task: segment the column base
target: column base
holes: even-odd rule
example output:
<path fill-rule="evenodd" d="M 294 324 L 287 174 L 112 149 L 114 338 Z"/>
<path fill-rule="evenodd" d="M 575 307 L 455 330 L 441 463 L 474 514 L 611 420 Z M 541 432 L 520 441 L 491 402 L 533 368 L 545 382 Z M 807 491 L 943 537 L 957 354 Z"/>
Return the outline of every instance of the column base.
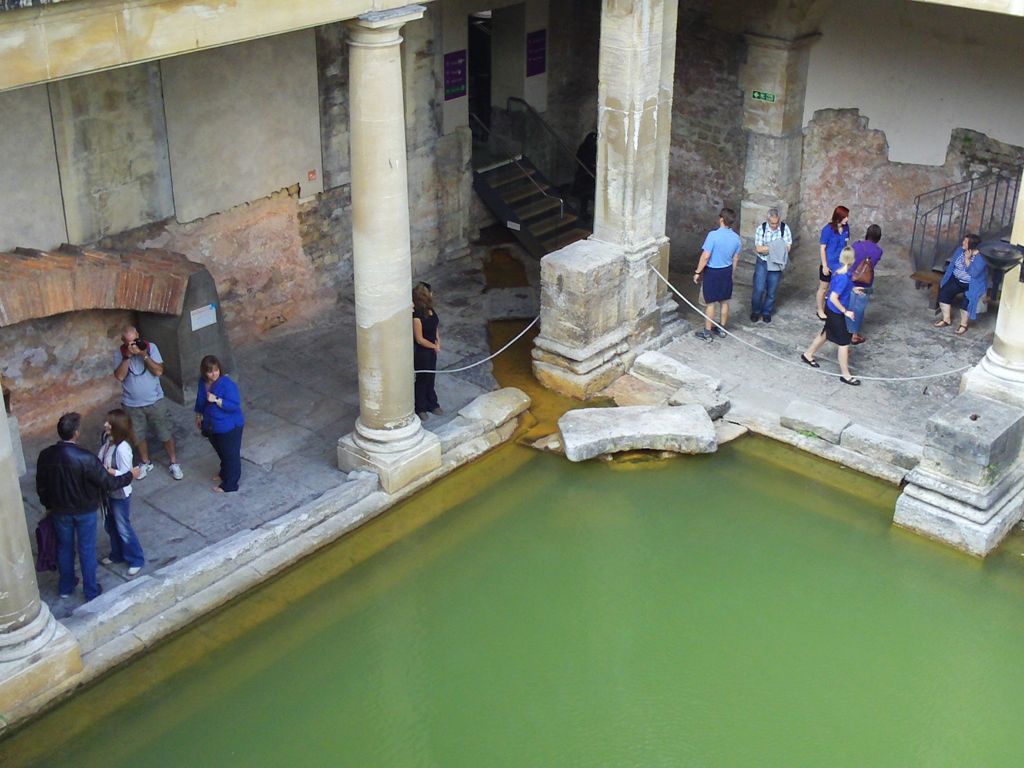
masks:
<path fill-rule="evenodd" d="M 997 500 L 986 510 L 981 510 L 957 500 L 935 493 L 931 493 L 911 483 L 897 500 L 894 520 L 895 524 L 978 557 L 984 557 L 996 548 L 1009 531 L 1024 516 L 1024 491 L 1018 483 L 1016 489 Z M 979 522 L 978 517 L 987 518 Z"/>
<path fill-rule="evenodd" d="M 57 695 L 72 684 L 74 679 L 83 669 L 78 641 L 66 628 L 54 619 L 45 603 L 38 618 L 26 627 L 11 634 L 24 636 L 0 638 L 0 716 L 0 734 L 8 724 L 22 719 L 40 710 Z"/>
<path fill-rule="evenodd" d="M 360 444 L 354 439 L 355 431 L 339 439 L 337 451 L 339 468 L 343 471 L 367 470 L 376 473 L 385 492 L 394 493 L 403 487 L 441 466 L 441 451 L 440 440 L 436 435 L 420 428 L 420 439 L 399 451 L 385 452 L 372 450 Z"/>
<path fill-rule="evenodd" d="M 985 356 L 975 367 L 963 375 L 960 386 L 960 392 L 971 392 L 1024 409 L 1024 367 L 1006 361 L 990 347 Z"/>

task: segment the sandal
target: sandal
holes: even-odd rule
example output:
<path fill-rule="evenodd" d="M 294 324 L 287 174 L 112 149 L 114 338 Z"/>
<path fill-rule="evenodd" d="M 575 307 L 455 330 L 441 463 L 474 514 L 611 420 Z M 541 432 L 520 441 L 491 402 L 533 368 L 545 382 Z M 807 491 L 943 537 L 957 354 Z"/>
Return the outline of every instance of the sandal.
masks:
<path fill-rule="evenodd" d="M 826 321 L 828 317 L 824 314 L 820 314 L 816 312 L 816 315 L 818 319 L 822 321 Z"/>
<path fill-rule="evenodd" d="M 962 335 L 961 336 L 965 334 L 969 326 L 965 325 L 960 325 L 955 332 L 957 336 L 958 335 Z"/>
<path fill-rule="evenodd" d="M 933 327 L 938 328 L 946 327 L 952 324 L 950 323 L 952 322 L 941 319 L 933 322 Z"/>
<path fill-rule="evenodd" d="M 820 364 L 815 360 L 806 358 L 802 352 L 800 356 L 801 361 L 806 364 L 813 368 L 819 368 Z"/>
<path fill-rule="evenodd" d="M 855 377 L 851 377 L 848 379 L 845 377 L 840 376 L 840 381 L 846 384 L 853 386 L 861 386 L 861 381 Z"/>
<path fill-rule="evenodd" d="M 851 341 L 851 344 L 856 345 L 862 344 L 867 340 L 866 337 L 862 336 L 858 334 L 853 334 Z"/>

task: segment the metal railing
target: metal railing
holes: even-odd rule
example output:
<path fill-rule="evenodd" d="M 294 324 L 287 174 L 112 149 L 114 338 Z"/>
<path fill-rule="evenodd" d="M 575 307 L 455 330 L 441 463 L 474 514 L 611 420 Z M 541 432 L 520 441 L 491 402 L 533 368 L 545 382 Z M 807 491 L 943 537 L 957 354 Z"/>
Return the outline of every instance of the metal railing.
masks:
<path fill-rule="evenodd" d="M 911 259 L 916 271 L 925 271 L 940 268 L 968 232 L 977 233 L 984 240 L 1004 235 L 1012 224 L 1015 210 L 1022 168 L 1012 170 L 998 170 L 921 194 L 915 198 L 915 218 L 910 250 Z"/>
<path fill-rule="evenodd" d="M 596 179 L 594 172 L 578 159 L 576 150 L 562 139 L 538 111 L 524 99 L 517 97 L 508 97 L 506 104 L 506 114 L 518 135 L 521 151 L 537 163 L 545 175 L 556 184 L 570 183 L 580 168 L 592 179 Z"/>
<path fill-rule="evenodd" d="M 523 152 L 517 152 L 508 148 L 509 140 L 501 136 L 488 127 L 484 123 L 477 115 L 470 113 L 469 118 L 474 121 L 485 131 L 489 142 L 494 141 L 502 159 L 501 164 L 514 164 L 520 171 L 525 179 L 529 181 L 541 195 L 547 198 L 558 201 L 559 207 L 559 219 L 564 219 L 566 202 L 562 196 L 551 194 L 541 186 L 526 167 L 521 162 L 524 156 Z"/>

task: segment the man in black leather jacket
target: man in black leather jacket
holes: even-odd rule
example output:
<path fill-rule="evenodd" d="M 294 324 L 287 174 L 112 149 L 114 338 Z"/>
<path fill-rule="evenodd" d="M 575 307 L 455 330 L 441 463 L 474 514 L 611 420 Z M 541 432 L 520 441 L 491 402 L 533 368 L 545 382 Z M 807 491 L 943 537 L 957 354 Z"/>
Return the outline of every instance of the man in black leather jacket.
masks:
<path fill-rule="evenodd" d="M 66 413 L 58 421 L 59 442 L 43 450 L 38 457 L 36 480 L 37 493 L 43 505 L 53 517 L 57 533 L 58 547 L 59 591 L 61 598 L 70 597 L 77 583 L 74 566 L 75 542 L 76 537 L 85 597 L 87 603 L 103 591 L 96 578 L 96 548 L 97 510 L 105 495 L 128 484 L 140 474 L 137 466 L 131 472 L 117 477 L 110 475 L 96 456 L 78 445 L 81 418 L 78 413 Z"/>

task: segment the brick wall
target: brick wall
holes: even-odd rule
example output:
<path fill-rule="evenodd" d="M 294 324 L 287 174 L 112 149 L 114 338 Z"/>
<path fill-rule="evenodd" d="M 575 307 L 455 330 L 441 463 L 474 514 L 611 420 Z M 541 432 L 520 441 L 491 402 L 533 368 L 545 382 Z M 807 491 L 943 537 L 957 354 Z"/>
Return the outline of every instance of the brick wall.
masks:
<path fill-rule="evenodd" d="M 883 230 L 883 248 L 891 255 L 906 257 L 913 231 L 915 210 L 914 199 L 919 194 L 998 168 L 1014 168 L 1024 161 L 1024 149 L 1000 142 L 977 132 L 961 129 L 954 130 L 945 163 L 940 166 L 893 162 L 889 160 L 889 148 L 884 131 L 870 129 L 869 118 L 855 109 L 828 109 L 817 111 L 806 127 L 804 139 L 801 202 L 804 213 L 802 236 L 815 243 L 836 204 L 850 207 L 852 235 L 859 240 L 870 223 L 877 223 Z"/>

